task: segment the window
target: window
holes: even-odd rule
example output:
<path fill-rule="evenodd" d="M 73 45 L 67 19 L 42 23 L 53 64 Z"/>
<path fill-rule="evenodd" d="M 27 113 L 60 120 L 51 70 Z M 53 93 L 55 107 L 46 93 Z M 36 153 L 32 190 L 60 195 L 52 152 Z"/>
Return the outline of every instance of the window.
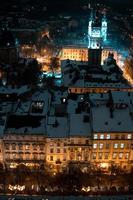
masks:
<path fill-rule="evenodd" d="M 122 135 L 121 138 L 122 139 L 124 140 L 125 139 L 125 135 Z"/>
<path fill-rule="evenodd" d="M 10 153 L 6 153 L 6 159 L 10 159 Z"/>
<path fill-rule="evenodd" d="M 123 150 L 124 146 L 124 143 L 121 143 L 120 145 L 120 149 L 121 147 Z"/>
<path fill-rule="evenodd" d="M 37 153 L 33 153 L 33 159 L 37 160 L 36 159 L 38 158 L 38 154 Z"/>
<path fill-rule="evenodd" d="M 74 144 L 74 140 L 72 138 L 71 140 L 71 144 Z"/>
<path fill-rule="evenodd" d="M 129 157 L 129 153 L 125 153 L 125 159 L 128 159 Z"/>
<path fill-rule="evenodd" d="M 65 152 L 63 153 L 67 153 L 67 152 L 65 147 L 63 151 Z"/>
<path fill-rule="evenodd" d="M 110 144 L 108 142 L 106 145 L 106 149 L 109 149 L 110 148 Z"/>
<path fill-rule="evenodd" d="M 109 155 L 108 153 L 105 153 L 104 158 L 107 159 L 108 159 Z"/>
<path fill-rule="evenodd" d="M 101 134 L 100 137 L 100 139 L 104 139 L 104 134 Z"/>
<path fill-rule="evenodd" d="M 119 139 L 119 136 L 117 135 L 115 135 L 115 139 Z"/>
<path fill-rule="evenodd" d="M 102 159 L 102 153 L 99 153 L 98 156 L 99 159 Z"/>
<path fill-rule="evenodd" d="M 123 153 L 119 153 L 119 159 L 122 159 L 123 157 Z"/>
<path fill-rule="evenodd" d="M 12 159 L 16 159 L 16 153 L 13 153 L 12 155 Z"/>
<path fill-rule="evenodd" d="M 103 143 L 100 143 L 99 145 L 99 149 L 103 149 Z"/>
<path fill-rule="evenodd" d="M 12 144 L 12 150 L 16 150 L 16 144 Z"/>
<path fill-rule="evenodd" d="M 110 139 L 110 134 L 107 134 L 106 137 L 106 139 Z"/>
<path fill-rule="evenodd" d="M 93 159 L 96 159 L 96 153 L 93 153 L 92 156 Z"/>
<path fill-rule="evenodd" d="M 23 145 L 22 144 L 18 144 L 18 146 L 19 150 L 23 150 Z"/>
<path fill-rule="evenodd" d="M 95 142 L 93 145 L 93 149 L 96 149 L 97 148 L 97 144 Z"/>
<path fill-rule="evenodd" d="M 52 149 L 54 148 L 50 149 L 50 153 L 54 153 L 54 149 Z"/>
<path fill-rule="evenodd" d="M 66 161 L 66 157 L 63 157 L 63 161 Z"/>
<path fill-rule="evenodd" d="M 43 152 L 44 148 L 43 144 L 40 144 L 39 146 L 41 152 L 42 150 Z"/>
<path fill-rule="evenodd" d="M 44 158 L 44 154 L 42 152 L 40 155 L 40 159 L 43 160 Z"/>
<path fill-rule="evenodd" d="M 113 153 L 112 158 L 115 159 L 117 158 L 117 153 Z"/>
<path fill-rule="evenodd" d="M 30 148 L 30 144 L 26 144 L 25 147 L 26 150 L 29 150 Z"/>
<path fill-rule="evenodd" d="M 9 150 L 9 144 L 7 142 L 5 145 L 5 149 L 8 150 Z"/>
<path fill-rule="evenodd" d="M 19 153 L 19 159 L 23 159 L 23 153 Z"/>
<path fill-rule="evenodd" d="M 114 149 L 117 149 L 118 147 L 118 143 L 115 143 L 114 145 Z"/>
<path fill-rule="evenodd" d="M 60 149 L 58 147 L 57 152 L 58 153 L 60 153 Z"/>
<path fill-rule="evenodd" d="M 132 138 L 130 133 L 129 135 L 128 133 L 127 138 L 127 139 L 131 139 Z"/>
<path fill-rule="evenodd" d="M 53 161 L 53 156 L 50 156 L 50 161 Z"/>
<path fill-rule="evenodd" d="M 130 144 L 128 142 L 126 145 L 126 149 L 130 149 Z"/>
<path fill-rule="evenodd" d="M 58 141 L 57 144 L 58 148 L 60 145 L 60 143 Z"/>
<path fill-rule="evenodd" d="M 32 102 L 31 107 L 31 112 L 34 113 L 42 113 L 43 111 L 44 102 L 38 101 L 34 102 Z"/>
<path fill-rule="evenodd" d="M 25 156 L 28 161 L 30 158 L 30 153 L 26 153 Z"/>
<path fill-rule="evenodd" d="M 33 150 L 37 150 L 37 144 L 33 144 Z"/>
<path fill-rule="evenodd" d="M 98 135 L 96 134 L 94 134 L 94 139 L 98 139 Z"/>

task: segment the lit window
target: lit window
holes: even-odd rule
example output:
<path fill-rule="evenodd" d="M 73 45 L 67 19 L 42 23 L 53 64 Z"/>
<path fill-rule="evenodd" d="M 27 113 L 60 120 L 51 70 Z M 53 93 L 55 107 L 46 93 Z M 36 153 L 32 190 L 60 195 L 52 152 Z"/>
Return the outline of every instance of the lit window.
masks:
<path fill-rule="evenodd" d="M 94 139 L 98 139 L 98 135 L 96 134 L 94 134 Z"/>
<path fill-rule="evenodd" d="M 128 134 L 127 137 L 127 139 L 131 139 L 131 134 Z"/>
<path fill-rule="evenodd" d="M 16 159 L 16 153 L 13 153 L 12 156 L 13 159 Z"/>
<path fill-rule="evenodd" d="M 103 147 L 103 143 L 100 143 L 99 145 L 99 149 L 102 149 Z"/>
<path fill-rule="evenodd" d="M 110 139 L 110 134 L 107 134 L 106 139 Z"/>
<path fill-rule="evenodd" d="M 115 159 L 117 158 L 117 153 L 113 153 L 113 154 L 112 158 Z"/>
<path fill-rule="evenodd" d="M 129 157 L 129 153 L 125 153 L 125 159 L 128 159 Z"/>
<path fill-rule="evenodd" d="M 118 148 L 118 143 L 115 143 L 114 146 L 115 149 Z"/>
<path fill-rule="evenodd" d="M 122 159 L 123 155 L 123 153 L 119 153 L 119 159 Z"/>
<path fill-rule="evenodd" d="M 100 137 L 100 139 L 104 139 L 104 134 L 101 134 Z"/>
<path fill-rule="evenodd" d="M 30 145 L 28 144 L 26 144 L 25 147 L 26 150 L 29 150 L 30 149 Z"/>
<path fill-rule="evenodd" d="M 97 144 L 95 142 L 93 145 L 93 149 L 96 149 L 97 148 Z"/>
<path fill-rule="evenodd" d="M 93 159 L 96 159 L 96 153 L 93 153 L 92 156 Z"/>
<path fill-rule="evenodd" d="M 124 148 L 124 143 L 121 143 L 120 146 L 120 148 Z"/>

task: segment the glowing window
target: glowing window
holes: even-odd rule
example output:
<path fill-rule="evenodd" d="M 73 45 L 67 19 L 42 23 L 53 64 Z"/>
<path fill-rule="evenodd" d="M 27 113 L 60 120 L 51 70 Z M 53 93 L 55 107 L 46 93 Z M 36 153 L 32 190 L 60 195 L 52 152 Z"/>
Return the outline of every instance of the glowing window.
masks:
<path fill-rule="evenodd" d="M 25 147 L 26 150 L 29 150 L 30 148 L 30 144 L 26 144 Z"/>
<path fill-rule="evenodd" d="M 117 158 L 117 153 L 113 153 L 112 158 L 115 159 Z"/>
<path fill-rule="evenodd" d="M 115 149 L 119 148 L 118 147 L 118 143 L 115 143 L 114 146 Z"/>
<path fill-rule="evenodd" d="M 100 139 L 104 139 L 104 134 L 101 134 L 100 137 Z"/>
<path fill-rule="evenodd" d="M 98 139 L 98 135 L 96 134 L 94 134 L 94 139 Z"/>
<path fill-rule="evenodd" d="M 120 146 L 120 148 L 124 148 L 124 143 L 121 143 Z"/>
<path fill-rule="evenodd" d="M 125 159 L 128 159 L 129 157 L 129 153 L 125 153 Z"/>
<path fill-rule="evenodd" d="M 110 139 L 110 134 L 107 134 L 106 139 Z"/>
<path fill-rule="evenodd" d="M 97 144 L 95 142 L 93 145 L 93 149 L 96 149 L 97 148 Z"/>
<path fill-rule="evenodd" d="M 122 159 L 123 157 L 123 153 L 119 153 L 119 159 Z"/>
<path fill-rule="evenodd" d="M 96 159 L 96 153 L 93 153 L 92 156 L 93 159 Z"/>
<path fill-rule="evenodd" d="M 99 149 L 103 149 L 103 143 L 100 143 L 99 145 Z"/>
<path fill-rule="evenodd" d="M 130 133 L 129 135 L 128 133 L 127 138 L 127 139 L 131 139 L 132 138 Z"/>

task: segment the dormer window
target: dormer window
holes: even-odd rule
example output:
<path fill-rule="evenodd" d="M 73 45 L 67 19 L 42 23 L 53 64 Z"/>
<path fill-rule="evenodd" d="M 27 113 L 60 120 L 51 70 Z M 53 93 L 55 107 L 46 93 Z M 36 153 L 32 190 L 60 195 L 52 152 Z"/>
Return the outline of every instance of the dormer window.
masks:
<path fill-rule="evenodd" d="M 34 113 L 42 113 L 43 112 L 44 102 L 40 101 L 34 101 L 33 103 L 32 101 L 31 108 L 31 112 Z"/>

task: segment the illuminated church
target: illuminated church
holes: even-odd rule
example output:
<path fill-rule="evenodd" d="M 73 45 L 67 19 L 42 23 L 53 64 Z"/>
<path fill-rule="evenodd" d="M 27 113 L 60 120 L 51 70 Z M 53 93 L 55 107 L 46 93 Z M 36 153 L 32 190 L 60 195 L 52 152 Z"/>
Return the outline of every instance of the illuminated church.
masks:
<path fill-rule="evenodd" d="M 107 39 L 107 21 L 105 13 L 100 23 L 99 21 L 96 17 L 96 16 L 92 11 L 91 14 L 89 21 L 88 28 L 88 48 L 94 49 L 98 49 L 101 48 L 101 47 Z"/>

